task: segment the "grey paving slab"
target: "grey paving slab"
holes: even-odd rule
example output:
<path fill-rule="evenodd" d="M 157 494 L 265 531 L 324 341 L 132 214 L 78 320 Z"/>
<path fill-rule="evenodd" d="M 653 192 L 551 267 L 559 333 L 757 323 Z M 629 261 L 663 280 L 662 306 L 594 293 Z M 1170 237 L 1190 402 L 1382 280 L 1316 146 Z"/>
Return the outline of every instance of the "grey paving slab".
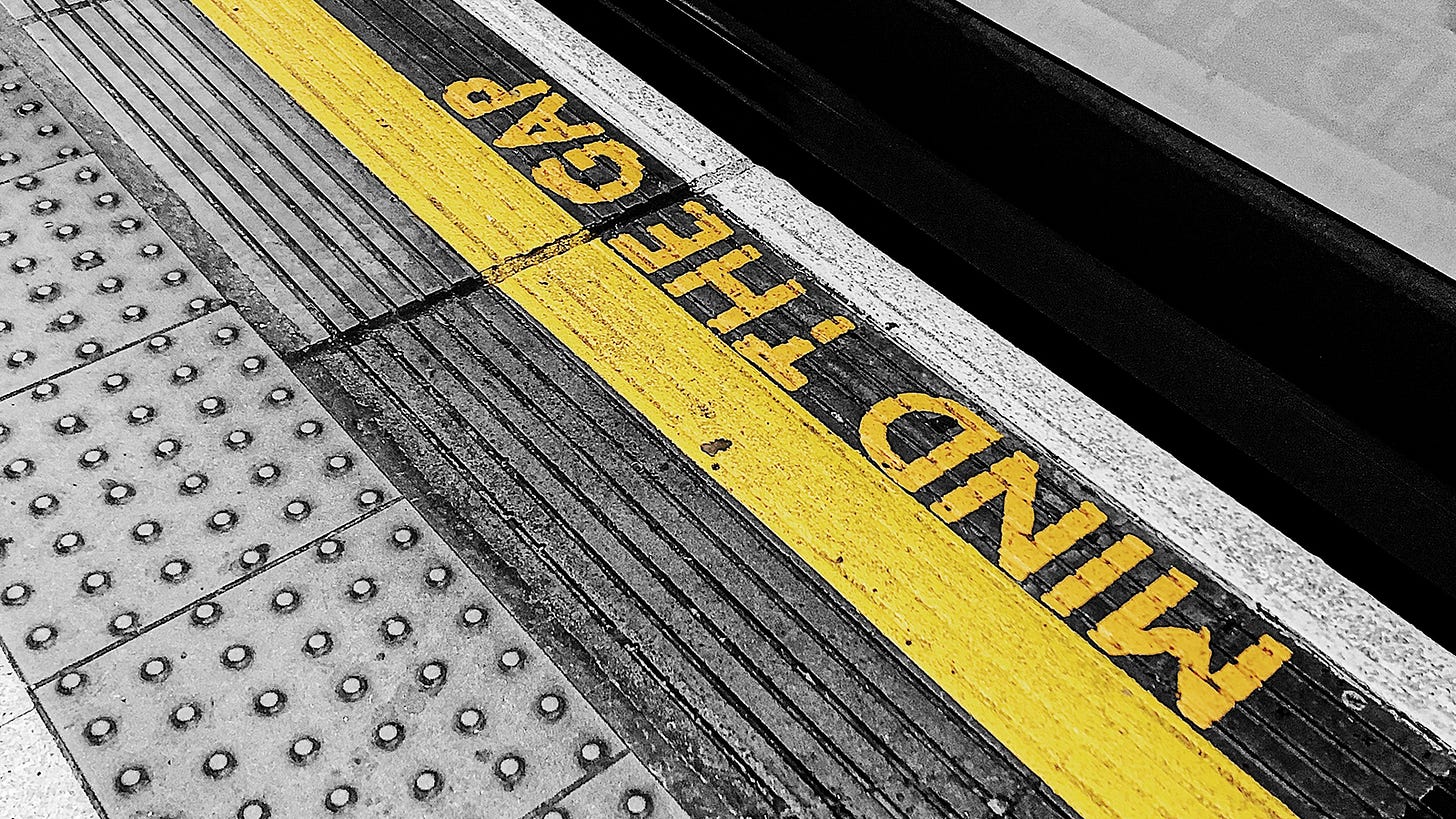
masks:
<path fill-rule="evenodd" d="M 624 751 L 620 741 L 469 570 L 409 506 L 402 502 L 329 536 L 305 551 L 96 660 L 83 664 L 40 692 L 44 706 L 110 815 L 158 815 L 212 805 L 227 815 L 315 816 L 347 811 L 369 815 L 520 816 L 605 769 L 605 788 L 581 793 L 575 815 L 610 815 L 627 787 L 653 794 L 660 817 L 683 815 L 643 772 L 624 777 L 610 762 Z M 247 805 L 266 806 L 267 814 L 248 814 Z"/>
<path fill-rule="evenodd" d="M 586 781 L 559 800 L 552 801 L 538 814 L 541 819 L 617 819 L 621 817 L 656 817 L 660 819 L 687 819 L 688 814 L 678 805 L 634 755 L 629 754 L 614 762 L 606 771 Z"/>
<path fill-rule="evenodd" d="M 33 710 L 33 703 L 24 684 L 17 675 L 7 658 L 0 656 L 0 727 Z"/>
<path fill-rule="evenodd" d="M 0 609 L 0 634 L 32 685 L 353 518 L 392 496 L 384 478 L 230 307 L 170 331 L 0 403 L 0 418 L 8 433 L 0 444 L 6 477 L 0 483 L 0 505 L 6 507 L 3 605 Z"/>
<path fill-rule="evenodd" d="M 0 55 L 0 183 L 90 153 L 91 149 L 72 127 L 53 107 L 48 97 L 7 57 Z"/>
<path fill-rule="evenodd" d="M 0 278 L 0 350 L 5 358 L 0 370 L 0 396 L 9 394 L 218 307 L 220 295 L 94 155 L 22 175 L 0 187 L 0 262 L 8 273 Z"/>

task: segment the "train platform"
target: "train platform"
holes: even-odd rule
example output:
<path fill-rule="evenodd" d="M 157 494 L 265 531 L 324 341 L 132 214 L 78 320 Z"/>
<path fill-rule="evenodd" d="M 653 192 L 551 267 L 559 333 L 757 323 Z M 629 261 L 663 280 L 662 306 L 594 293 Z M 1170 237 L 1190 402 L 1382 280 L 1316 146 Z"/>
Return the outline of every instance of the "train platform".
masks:
<path fill-rule="evenodd" d="M 951 817 L 1443 817 L 1456 815 L 1456 657 L 849 229 L 530 0 L 0 0 L 0 646 L 0 817 L 497 817 L 501 819 Z"/>

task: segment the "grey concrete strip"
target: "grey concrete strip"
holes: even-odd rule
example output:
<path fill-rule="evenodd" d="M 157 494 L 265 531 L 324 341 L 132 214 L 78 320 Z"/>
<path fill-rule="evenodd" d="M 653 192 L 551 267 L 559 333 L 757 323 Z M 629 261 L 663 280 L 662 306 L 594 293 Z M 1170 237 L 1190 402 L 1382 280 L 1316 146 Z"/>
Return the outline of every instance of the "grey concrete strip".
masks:
<path fill-rule="evenodd" d="M 33 712 L 0 727 L 0 815 L 10 819 L 92 819 L 99 816 L 38 713 Z"/>
<path fill-rule="evenodd" d="M 710 190 L 731 211 L 885 328 L 891 337 L 966 392 L 982 400 L 1003 417 L 1147 521 L 1224 582 L 1249 604 L 1267 612 L 1366 688 L 1440 737 L 1449 746 L 1456 746 L 1456 659 L 1385 607 L 955 305 L 767 171 L 757 168 Z"/>
<path fill-rule="evenodd" d="M 32 711 L 34 706 L 25 686 L 16 673 L 8 658 L 0 656 L 0 728 L 19 717 Z"/>
<path fill-rule="evenodd" d="M 685 179 L 707 184 L 747 162 L 743 155 L 573 29 L 532 0 L 461 0 L 460 5 L 596 110 L 608 113 L 620 127 Z"/>

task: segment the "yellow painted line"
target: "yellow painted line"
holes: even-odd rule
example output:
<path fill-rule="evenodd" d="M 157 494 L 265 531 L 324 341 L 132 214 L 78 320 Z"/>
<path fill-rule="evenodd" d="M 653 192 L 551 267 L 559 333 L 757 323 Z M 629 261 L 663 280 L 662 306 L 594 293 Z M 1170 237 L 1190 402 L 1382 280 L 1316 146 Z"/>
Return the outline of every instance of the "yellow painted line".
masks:
<path fill-rule="evenodd" d="M 353 33 L 312 2 L 230 2 L 226 0 L 196 0 L 199 9 L 473 266 L 482 271 L 580 232 L 582 226 L 545 193 L 355 37 Z"/>
<path fill-rule="evenodd" d="M 1188 725 L 961 540 L 942 522 L 602 243 L 593 241 L 524 269 L 500 286 L 825 578 L 1077 812 L 1096 819 L 1293 817 L 1290 811 Z M 500 252 L 492 237 L 527 235 L 529 217 L 541 219 L 540 237 L 576 224 L 310 0 L 193 0 L 230 36 L 468 259 Z"/>

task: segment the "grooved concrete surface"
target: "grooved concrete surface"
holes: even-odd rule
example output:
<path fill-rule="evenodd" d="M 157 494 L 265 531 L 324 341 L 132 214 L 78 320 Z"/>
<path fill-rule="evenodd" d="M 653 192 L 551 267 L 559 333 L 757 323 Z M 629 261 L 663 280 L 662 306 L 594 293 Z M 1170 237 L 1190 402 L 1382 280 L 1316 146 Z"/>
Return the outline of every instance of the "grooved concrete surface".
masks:
<path fill-rule="evenodd" d="M 74 767 L 108 816 L 195 810 L 230 816 L 373 815 L 628 816 L 1446 816 L 1456 809 L 1444 655 L 1370 607 L 1383 641 L 1409 653 L 1410 683 L 1394 687 L 1344 659 L 1367 649 L 1278 619 L 1219 563 L 1063 456 L 1068 443 L 985 398 L 874 299 L 911 291 L 892 266 L 874 298 L 856 290 L 873 255 L 675 108 L 526 0 L 103 1 L 64 7 L 47 0 L 8 0 L 23 29 L 0 32 L 87 139 L 41 182 L 89 162 L 133 196 L 164 257 L 190 257 L 184 283 L 211 291 L 166 304 L 193 312 L 160 329 L 123 319 L 82 363 L 18 369 L 0 407 L 0 496 L 26 528 L 0 551 L 0 638 L 25 678 L 0 688 L 0 758 L 76 795 Z M 860 498 L 837 495 L 834 482 L 777 485 L 822 460 L 831 477 L 873 475 L 907 542 L 856 540 Z M 80 309 L 28 296 L 0 309 L 25 309 L 39 363 L 76 355 L 63 308 L 90 320 L 99 292 Z M 729 378 L 762 396 L 740 437 L 690 437 L 739 414 L 706 383 Z M 0 191 L 0 208 L 57 230 L 18 177 Z M 75 221 L 108 263 L 135 231 Z M 312 22 L 313 51 L 267 38 L 285 15 Z M 441 179 L 429 156 L 457 161 L 465 146 L 482 158 L 478 177 Z M 910 530 L 943 532 L 943 566 L 926 566 Z M 1048 681 L 1090 699 L 1024 698 Z M 746 489 L 731 476 L 755 457 L 765 478 Z M 1075 399 L 1053 394 L 1034 421 L 1068 412 Z M 590 290 L 602 281 L 636 294 L 625 306 Z M 944 638 L 941 624 L 986 638 L 971 647 Z M 848 522 L 816 543 L 804 534 L 831 519 Z M 963 569 L 986 597 L 957 596 Z M 926 310 L 960 334 L 970 319 Z M 812 448 L 773 449 L 810 429 Z M 1311 568 L 1334 601 L 1352 595 Z M 1062 717 L 1023 724 L 1048 703 Z M 921 598 L 955 601 L 923 617 Z M 499 246 L 474 239 L 501 228 Z"/>

